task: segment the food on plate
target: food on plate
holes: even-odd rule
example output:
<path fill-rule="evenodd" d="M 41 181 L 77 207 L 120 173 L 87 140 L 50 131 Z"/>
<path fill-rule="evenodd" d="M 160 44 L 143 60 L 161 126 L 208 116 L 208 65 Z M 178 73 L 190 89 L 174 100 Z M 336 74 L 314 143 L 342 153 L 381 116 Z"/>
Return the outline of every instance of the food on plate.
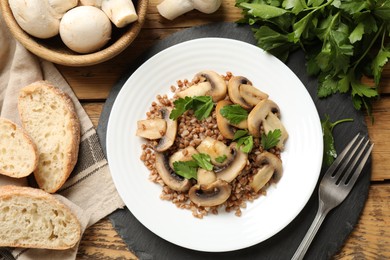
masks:
<path fill-rule="evenodd" d="M 15 19 L 21 28 L 29 34 L 36 37 L 46 39 L 54 36 L 58 34 L 60 21 L 65 12 L 77 5 L 78 0 L 65 1 L 59 0 L 9 0 L 9 4 Z"/>
<path fill-rule="evenodd" d="M 65 93 L 47 81 L 37 81 L 21 89 L 18 101 L 18 109 L 23 127 L 29 134 L 37 146 L 39 154 L 39 160 L 38 165 L 34 172 L 34 176 L 40 188 L 48 192 L 53 193 L 57 191 L 64 183 L 69 176 L 77 161 L 80 141 L 80 123 L 76 113 L 74 105 L 70 97 Z"/>
<path fill-rule="evenodd" d="M 112 23 L 118 28 L 122 28 L 138 20 L 138 16 L 132 0 L 69 0 L 65 1 L 59 0 L 9 0 L 10 8 L 15 19 L 19 26 L 27 33 L 38 38 L 45 39 L 60 35 L 61 39 L 68 48 L 79 53 L 90 53 L 98 50 L 105 46 L 111 38 L 112 32 Z"/>
<path fill-rule="evenodd" d="M 26 177 L 34 171 L 38 163 L 38 152 L 35 144 L 25 130 L 8 119 L 0 118 L 0 174 L 6 175 L 15 178 Z"/>
<path fill-rule="evenodd" d="M 190 11 L 195 9 L 206 14 L 211 14 L 218 10 L 221 5 L 222 0 L 164 0 L 159 4 L 157 5 L 157 9 L 160 14 L 167 19 L 172 20 Z"/>
<path fill-rule="evenodd" d="M 67 47 L 74 51 L 81 53 L 89 53 L 98 50 L 108 42 L 111 36 L 111 23 L 109 19 L 101 9 L 93 6 L 78 6 L 64 14 L 63 18 L 61 19 L 59 32 L 62 40 Z"/>
<path fill-rule="evenodd" d="M 144 119 L 138 121 L 136 135 L 147 140 L 142 146 L 141 159 L 150 172 L 150 180 L 163 186 L 161 198 L 172 201 L 177 207 L 191 210 L 194 216 L 201 218 L 209 213 L 217 214 L 220 207 L 224 207 L 226 211 L 235 211 L 237 216 L 241 216 L 241 208 L 246 208 L 246 201 L 251 201 L 265 194 L 268 186 L 279 181 L 283 173 L 281 157 L 288 134 L 281 120 L 281 111 L 275 102 L 270 99 L 269 95 L 254 86 L 251 81 L 243 76 L 235 76 L 229 72 L 222 76 L 215 71 L 205 70 L 196 74 L 192 80 L 178 81 L 177 86 L 171 86 L 173 97 L 158 95 Z"/>
<path fill-rule="evenodd" d="M 0 187 L 0 214 L 1 218 L 0 233 L 0 247 L 14 247 L 35 248 L 58 249 L 67 249 L 73 247 L 81 239 L 81 229 L 79 221 L 69 208 L 52 195 L 39 189 L 28 187 L 22 187 L 9 185 Z"/>

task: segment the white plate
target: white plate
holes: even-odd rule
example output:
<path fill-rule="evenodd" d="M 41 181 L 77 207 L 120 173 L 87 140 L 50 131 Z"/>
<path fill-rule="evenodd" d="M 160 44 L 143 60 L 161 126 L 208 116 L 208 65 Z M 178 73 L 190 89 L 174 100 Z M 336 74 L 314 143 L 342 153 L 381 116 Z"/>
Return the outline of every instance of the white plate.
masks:
<path fill-rule="evenodd" d="M 218 252 L 235 250 L 245 248 L 263 241 L 280 231 L 296 217 L 310 198 L 318 179 L 321 167 L 323 147 L 320 120 L 315 106 L 305 87 L 294 73 L 284 63 L 257 47 L 240 41 L 220 38 L 202 38 L 181 43 L 164 50 L 152 57 L 136 70 L 123 86 L 116 99 L 112 109 L 107 128 L 107 152 L 111 173 L 117 189 L 127 207 L 142 224 L 161 238 L 183 247 L 201 251 Z M 246 76 L 257 87 L 268 94 L 280 107 L 283 122 L 290 135 L 282 156 L 284 172 L 281 181 L 274 187 L 270 187 L 268 194 L 247 205 L 240 218 L 232 213 L 226 213 L 222 209 L 218 215 L 211 214 L 202 219 L 194 218 L 189 210 L 181 210 L 170 202 L 160 200 L 161 187 L 148 180 L 149 172 L 140 160 L 142 139 L 135 136 L 137 120 L 145 119 L 145 114 L 158 94 L 170 94 L 170 85 L 175 85 L 178 79 L 192 79 L 195 74 L 202 70 L 213 70 L 221 74 L 229 71 L 236 75 Z"/>

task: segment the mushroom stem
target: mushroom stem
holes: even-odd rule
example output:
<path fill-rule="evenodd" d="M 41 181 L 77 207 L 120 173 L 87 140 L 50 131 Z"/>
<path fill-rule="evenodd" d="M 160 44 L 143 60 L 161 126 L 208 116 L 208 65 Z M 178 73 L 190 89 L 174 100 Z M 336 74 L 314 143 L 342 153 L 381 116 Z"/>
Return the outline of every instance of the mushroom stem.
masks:
<path fill-rule="evenodd" d="M 167 19 L 172 20 L 194 9 L 204 13 L 209 14 L 214 12 L 219 9 L 219 8 L 223 0 L 165 0 L 158 5 L 157 6 L 158 12 Z"/>
<path fill-rule="evenodd" d="M 138 16 L 135 9 L 133 2 L 130 0 L 102 0 L 101 7 L 101 8 L 106 14 L 115 26 L 119 28 L 125 27 L 126 25 L 135 21 L 138 19 Z"/>

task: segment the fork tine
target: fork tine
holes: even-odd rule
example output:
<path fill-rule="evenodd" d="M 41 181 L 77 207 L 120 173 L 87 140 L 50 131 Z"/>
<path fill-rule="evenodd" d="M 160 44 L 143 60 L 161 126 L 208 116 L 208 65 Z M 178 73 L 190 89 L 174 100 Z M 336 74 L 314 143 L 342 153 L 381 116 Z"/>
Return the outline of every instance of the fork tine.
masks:
<path fill-rule="evenodd" d="M 357 139 L 360 135 L 360 133 L 358 133 L 348 144 L 344 149 L 337 157 L 335 160 L 328 169 L 325 175 L 329 175 L 332 176 L 337 168 L 341 161 L 342 160 L 343 160 L 345 156 L 349 151 L 354 144 Z"/>
<path fill-rule="evenodd" d="M 339 184 L 340 177 L 341 179 L 344 175 L 343 174 L 346 168 L 353 157 L 357 151 L 361 144 L 364 139 L 364 137 L 361 137 L 359 133 L 357 137 L 361 139 L 356 139 L 357 141 L 357 145 L 355 141 L 352 146 L 345 152 L 348 152 L 348 155 L 346 159 L 342 161 L 342 163 L 341 165 L 334 176 L 332 177 L 335 178 Z M 352 149 L 352 152 L 350 152 L 350 149 Z"/>
<path fill-rule="evenodd" d="M 353 186 L 360 175 L 364 167 L 373 148 L 374 144 L 371 144 L 366 151 L 358 166 L 352 175 L 349 180 L 345 178 L 341 181 L 346 185 L 347 185 L 351 187 Z M 358 156 L 359 157 L 356 157 L 353 163 L 349 169 L 350 169 L 347 175 L 345 176 L 349 176 L 352 169 L 357 163 L 359 158 L 361 157 L 361 155 L 366 148 L 369 143 L 369 140 L 367 140 L 364 146 Z"/>

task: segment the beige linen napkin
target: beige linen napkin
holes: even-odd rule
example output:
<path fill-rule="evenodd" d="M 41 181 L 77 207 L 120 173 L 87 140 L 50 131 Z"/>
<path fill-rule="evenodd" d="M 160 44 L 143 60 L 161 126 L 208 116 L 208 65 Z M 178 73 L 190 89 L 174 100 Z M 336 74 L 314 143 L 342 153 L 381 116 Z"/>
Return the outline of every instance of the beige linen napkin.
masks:
<path fill-rule="evenodd" d="M 116 190 L 110 174 L 108 165 L 98 139 L 97 134 L 89 118 L 68 84 L 52 63 L 39 59 L 33 55 L 14 39 L 6 27 L 0 11 L 0 116 L 20 124 L 17 107 L 17 101 L 19 90 L 23 87 L 37 80 L 48 80 L 68 94 L 74 102 L 81 125 L 81 139 L 78 162 L 70 177 L 56 195 L 74 210 L 83 226 L 83 229 L 95 223 L 115 210 L 124 206 L 123 202 Z M 12 250 L 13 256 L 18 259 L 76 259 L 77 247 L 69 250 L 59 251 L 55 250 L 17 249 Z M 0 185 L 11 184 L 24 186 L 28 185 L 27 179 L 18 180 L 0 175 Z"/>

